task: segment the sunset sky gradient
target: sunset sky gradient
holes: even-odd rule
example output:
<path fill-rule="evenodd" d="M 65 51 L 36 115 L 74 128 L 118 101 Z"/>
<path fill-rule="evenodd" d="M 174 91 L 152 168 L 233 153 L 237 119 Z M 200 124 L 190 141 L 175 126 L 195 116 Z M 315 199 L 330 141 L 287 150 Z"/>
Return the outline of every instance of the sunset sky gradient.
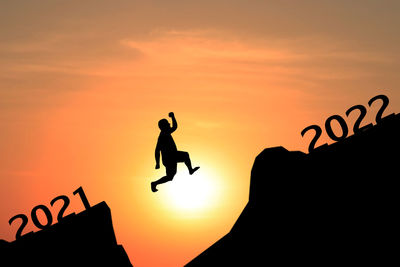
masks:
<path fill-rule="evenodd" d="M 247 202 L 251 167 L 255 156 L 265 148 L 282 145 L 288 149 L 306 151 L 312 135 L 301 136 L 300 131 L 310 124 L 324 125 L 326 117 L 337 113 L 345 118 L 351 130 L 356 116 L 347 118 L 344 113 L 351 105 L 366 104 L 375 95 L 386 94 L 391 101 L 385 114 L 400 112 L 400 58 L 399 49 L 400 1 L 381 0 L 327 1 L 322 0 L 288 1 L 161 1 L 95 0 L 79 1 L 39 0 L 0 1 L 0 206 L 0 239 L 14 240 L 17 224 L 9 225 L 7 220 L 19 213 L 30 214 L 32 207 L 41 204 L 48 205 L 54 197 L 64 194 L 72 198 L 68 213 L 84 210 L 72 192 L 81 185 L 92 205 L 105 200 L 111 209 L 117 240 L 122 244 L 135 267 L 182 266 L 228 232 Z M 194 164 L 202 167 L 193 177 L 180 165 L 175 180 L 159 187 L 160 191 L 155 194 L 150 191 L 150 182 L 164 175 L 164 168 L 155 171 L 154 149 L 159 131 L 157 124 L 159 119 L 166 118 L 170 111 L 175 112 L 179 128 L 173 135 L 179 149 L 190 152 Z M 365 123 L 373 122 L 379 104 L 369 108 Z M 194 197 L 192 206 L 177 205 L 190 197 Z M 330 142 L 325 133 L 319 144 Z M 37 230 L 30 221 L 26 230 Z"/>

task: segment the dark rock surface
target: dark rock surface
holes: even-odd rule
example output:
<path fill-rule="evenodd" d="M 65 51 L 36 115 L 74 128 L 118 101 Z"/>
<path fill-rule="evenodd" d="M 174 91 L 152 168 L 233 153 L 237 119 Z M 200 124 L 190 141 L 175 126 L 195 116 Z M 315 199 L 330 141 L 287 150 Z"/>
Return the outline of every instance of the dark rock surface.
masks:
<path fill-rule="evenodd" d="M 266 149 L 256 157 L 251 173 L 251 180 L 249 201 L 230 232 L 186 265 L 187 267 L 204 266 L 296 266 L 300 264 L 316 266 L 337 265 L 392 265 L 398 262 L 396 245 L 399 239 L 399 218 L 398 214 L 399 194 L 399 172 L 400 114 L 386 118 L 376 126 L 331 145 L 322 147 L 308 154 L 288 151 L 282 147 L 278 147 Z"/>
<path fill-rule="evenodd" d="M 102 202 L 78 214 L 73 214 L 62 219 L 62 221 L 36 233 L 30 233 L 23 236 L 19 239 L 10 243 L 3 240 L 0 243 L 0 253 L 1 261 L 0 266 L 104 266 L 131 267 L 132 265 L 123 247 L 117 243 L 112 224 L 111 211 L 105 202 Z"/>

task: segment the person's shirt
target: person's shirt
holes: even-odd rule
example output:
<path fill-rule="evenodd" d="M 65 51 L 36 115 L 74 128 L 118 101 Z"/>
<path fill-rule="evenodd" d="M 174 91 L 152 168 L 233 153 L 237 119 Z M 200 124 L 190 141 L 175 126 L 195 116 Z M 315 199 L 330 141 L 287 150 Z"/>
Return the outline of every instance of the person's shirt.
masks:
<path fill-rule="evenodd" d="M 177 152 L 177 147 L 174 141 L 170 132 L 161 132 L 158 139 L 158 143 L 162 154 L 164 158 L 168 154 Z"/>

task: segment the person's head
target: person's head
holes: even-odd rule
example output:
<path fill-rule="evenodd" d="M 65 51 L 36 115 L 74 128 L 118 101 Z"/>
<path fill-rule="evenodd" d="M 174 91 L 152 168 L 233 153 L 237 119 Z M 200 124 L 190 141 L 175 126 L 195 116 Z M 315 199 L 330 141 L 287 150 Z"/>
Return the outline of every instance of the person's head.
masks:
<path fill-rule="evenodd" d="M 161 119 L 158 123 L 158 125 L 161 131 L 165 131 L 169 129 L 170 129 L 170 125 L 167 119 Z"/>

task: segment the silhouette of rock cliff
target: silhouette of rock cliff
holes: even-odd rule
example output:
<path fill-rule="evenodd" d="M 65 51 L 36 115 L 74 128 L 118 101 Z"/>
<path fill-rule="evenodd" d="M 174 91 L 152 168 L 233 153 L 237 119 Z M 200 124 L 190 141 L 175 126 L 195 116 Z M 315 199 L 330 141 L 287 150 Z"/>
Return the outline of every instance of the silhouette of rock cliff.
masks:
<path fill-rule="evenodd" d="M 282 147 L 278 147 L 266 149 L 256 157 L 251 173 L 251 180 L 249 201 L 230 232 L 186 265 L 187 267 L 204 266 L 261 266 L 274 265 L 297 266 L 301 264 L 316 266 L 337 265 L 371 265 L 382 266 L 398 262 L 396 245 L 399 239 L 398 201 L 399 197 L 399 166 L 400 114 L 386 118 L 378 125 L 344 140 L 321 148 L 309 154 L 295 151 L 291 152 Z"/>
<path fill-rule="evenodd" d="M 36 233 L 28 234 L 13 242 L 9 243 L 3 240 L 0 243 L 0 266 L 105 266 L 130 267 L 132 266 L 126 253 L 122 246 L 117 244 L 112 224 L 111 211 L 105 202 L 102 202 L 76 215 L 72 215 L 65 217 L 62 221 Z"/>

